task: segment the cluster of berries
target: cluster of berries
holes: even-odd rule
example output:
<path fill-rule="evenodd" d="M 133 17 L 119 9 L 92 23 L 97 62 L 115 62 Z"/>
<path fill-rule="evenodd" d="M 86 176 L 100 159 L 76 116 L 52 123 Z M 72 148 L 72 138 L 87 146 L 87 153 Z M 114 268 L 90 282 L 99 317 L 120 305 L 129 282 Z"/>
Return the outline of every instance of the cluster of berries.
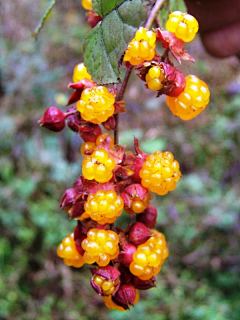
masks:
<path fill-rule="evenodd" d="M 132 64 L 139 73 L 139 78 L 145 82 L 146 88 L 158 92 L 157 96 L 164 94 L 168 95 L 166 101 L 167 105 L 174 115 L 179 117 L 183 120 L 189 120 L 197 116 L 201 111 L 205 109 L 209 102 L 210 93 L 207 84 L 196 76 L 190 74 L 186 77 L 178 70 L 174 66 L 170 61 L 168 55 L 169 51 L 180 63 L 181 59 L 194 62 L 194 60 L 184 48 L 184 43 L 193 40 L 199 28 L 197 20 L 189 14 L 177 11 L 170 13 L 165 32 L 159 28 L 152 31 L 148 31 L 142 27 L 136 32 L 135 36 L 129 44 L 125 53 L 123 60 L 127 66 Z M 160 55 L 156 52 L 156 42 L 161 42 L 165 50 L 164 54 Z"/>
<path fill-rule="evenodd" d="M 146 290 L 155 286 L 155 278 L 169 253 L 164 235 L 154 229 L 158 211 L 150 203 L 152 196 L 151 192 L 162 195 L 174 190 L 181 175 L 178 162 L 170 151 L 157 151 L 149 155 L 140 150 L 137 139 L 134 140 L 135 153 L 116 143 L 110 133 L 102 133 L 102 128 L 107 131 L 114 130 L 116 126 L 115 115 L 126 111 L 124 101 L 116 101 L 116 91 L 94 83 L 84 64 L 80 63 L 74 68 L 73 82 L 68 85 L 73 91 L 67 105 L 71 107 L 64 113 L 56 107 L 48 108 L 39 122 L 43 126 L 53 131 L 61 131 L 66 123 L 71 130 L 78 133 L 84 141 L 80 150 L 83 157 L 82 174 L 71 187 L 64 192 L 59 206 L 68 213 L 69 217 L 78 221 L 74 231 L 64 238 L 57 248 L 57 254 L 67 266 L 79 268 L 86 264 L 93 264 L 91 283 L 94 290 L 101 295 L 106 306 L 111 309 L 125 310 L 139 301 L 139 290 Z M 167 103 L 174 114 L 186 120 L 195 116 L 205 107 L 209 99 L 209 92 L 206 84 L 195 76 L 184 77 L 169 61 L 167 55 L 160 57 L 155 52 L 156 41 L 162 41 L 168 52 L 177 49 L 170 44 L 179 37 L 178 41 L 190 41 L 198 28 L 194 18 L 186 14 L 171 13 L 167 26 L 172 32 L 149 31 L 141 27 L 127 48 L 123 59 L 126 65 L 133 65 L 139 72 L 139 77 L 145 81 L 148 88 L 168 95 Z M 115 221 L 124 211 L 133 218 L 125 231 L 114 225 Z M 91 10 L 91 1 L 82 1 L 86 10 Z M 188 57 L 187 53 L 182 53 L 181 57 Z"/>
<path fill-rule="evenodd" d="M 137 138 L 135 141 L 135 154 L 120 145 L 114 143 L 114 138 L 108 133 L 102 133 L 100 122 L 105 130 L 113 129 L 115 124 L 113 114 L 102 120 L 95 121 L 106 107 L 113 110 L 112 114 L 122 112 L 124 105 L 123 101 L 115 101 L 115 92 L 94 83 L 83 64 L 79 64 L 75 68 L 73 74 L 73 82 L 68 87 L 75 89 L 69 100 L 69 104 L 76 103 L 64 113 L 54 107 L 48 108 L 40 122 L 44 126 L 54 131 L 59 131 L 64 128 L 66 119 L 69 128 L 78 133 L 84 140 L 80 150 L 83 157 L 82 168 L 82 174 L 75 182 L 72 188 L 67 189 L 64 193 L 60 205 L 62 209 L 68 212 L 69 217 L 77 220 L 77 225 L 73 232 L 64 238 L 57 248 L 57 255 L 62 258 L 66 265 L 79 268 L 86 264 L 93 264 L 91 283 L 96 292 L 101 295 L 107 307 L 125 311 L 139 300 L 139 290 L 145 290 L 154 287 L 155 275 L 159 273 L 162 265 L 169 254 L 164 235 L 154 229 L 157 216 L 157 209 L 149 204 L 152 197 L 151 191 L 163 195 L 174 189 L 181 175 L 178 163 L 169 151 L 164 152 L 158 151 L 151 155 L 146 154 L 139 149 Z M 124 230 L 114 227 L 114 223 L 124 211 L 136 220 Z M 85 112 L 78 106 L 84 104 L 93 116 L 90 120 L 86 120 Z"/>

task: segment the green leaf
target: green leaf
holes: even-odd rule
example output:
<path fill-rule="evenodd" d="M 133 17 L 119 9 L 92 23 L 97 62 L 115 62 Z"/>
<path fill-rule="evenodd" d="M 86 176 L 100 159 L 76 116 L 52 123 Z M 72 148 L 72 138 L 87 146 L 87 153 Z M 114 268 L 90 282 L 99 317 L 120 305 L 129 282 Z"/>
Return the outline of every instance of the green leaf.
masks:
<path fill-rule="evenodd" d="M 42 17 L 38 25 L 32 34 L 32 36 L 36 39 L 45 22 L 50 16 L 51 15 L 51 11 L 54 6 L 57 2 L 59 0 L 51 0 L 48 7 L 46 11 Z"/>
<path fill-rule="evenodd" d="M 104 19 L 87 35 L 84 47 L 84 62 L 88 71 L 91 75 L 94 81 L 98 84 L 120 83 L 120 79 L 119 62 L 128 44 L 134 36 L 138 28 L 143 25 L 147 18 L 147 8 L 143 4 L 142 0 L 128 0 L 123 2 L 122 0 L 109 1 L 105 0 L 97 0 L 93 2 L 93 7 Z"/>
<path fill-rule="evenodd" d="M 94 0 L 92 5 L 93 7 L 93 9 L 99 16 L 103 17 L 110 13 L 110 12 L 116 8 L 126 0 L 111 0 L 113 1 L 105 0 Z"/>

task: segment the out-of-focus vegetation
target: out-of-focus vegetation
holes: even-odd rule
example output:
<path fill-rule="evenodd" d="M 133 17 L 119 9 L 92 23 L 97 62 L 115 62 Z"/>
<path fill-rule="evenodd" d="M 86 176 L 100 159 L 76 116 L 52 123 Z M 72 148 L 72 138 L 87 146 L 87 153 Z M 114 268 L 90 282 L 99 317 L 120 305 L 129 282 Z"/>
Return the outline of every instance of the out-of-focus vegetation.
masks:
<path fill-rule="evenodd" d="M 126 96 L 128 112 L 120 117 L 120 142 L 132 148 L 134 135 L 140 139 L 142 149 L 149 153 L 159 149 L 172 151 L 181 164 L 183 176 L 176 190 L 164 197 L 155 197 L 154 202 L 158 207 L 158 229 L 165 233 L 170 249 L 170 255 L 157 278 L 157 288 L 142 293 L 140 302 L 129 312 L 108 311 L 89 284 L 90 273 L 86 265 L 81 270 L 66 267 L 55 253 L 56 246 L 73 228 L 74 222 L 68 220 L 67 215 L 59 209 L 59 203 L 64 190 L 70 187 L 81 172 L 80 137 L 66 129 L 62 133 L 56 134 L 39 127 L 37 123 L 46 108 L 52 105 L 63 107 L 68 95 L 67 85 L 71 80 L 73 67 L 82 60 L 82 47 L 85 35 L 90 29 L 85 20 L 85 13 L 78 0 L 59 1 L 36 42 L 31 35 L 49 1 L 37 1 L 19 0 L 16 6 L 15 0 L 9 0 L 1 3 L 1 46 L 2 54 L 0 62 L 1 77 L 0 174 L 0 319 L 5 320 L 47 320 L 51 319 L 76 320 L 96 319 L 193 320 L 238 320 L 240 312 L 240 257 L 239 253 L 240 225 L 240 200 L 239 196 L 240 156 L 240 63 L 233 58 L 221 61 L 208 57 L 197 40 L 187 47 L 197 61 L 195 65 L 183 64 L 181 68 L 185 74 L 195 73 L 209 84 L 212 93 L 210 105 L 201 115 L 187 123 L 175 118 L 166 107 L 163 97 L 156 99 L 153 92 L 148 92 L 138 78 L 132 74 Z M 127 223 L 127 217 L 122 217 L 120 223 Z"/>

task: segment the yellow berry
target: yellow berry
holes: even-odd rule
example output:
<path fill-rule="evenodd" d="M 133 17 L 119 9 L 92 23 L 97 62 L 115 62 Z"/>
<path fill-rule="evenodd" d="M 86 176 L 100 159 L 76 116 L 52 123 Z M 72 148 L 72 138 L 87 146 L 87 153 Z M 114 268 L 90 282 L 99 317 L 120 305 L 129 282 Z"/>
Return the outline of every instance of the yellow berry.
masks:
<path fill-rule="evenodd" d="M 77 251 L 75 244 L 74 238 L 74 234 L 73 232 L 68 235 L 68 236 L 64 238 L 57 248 L 57 255 L 61 258 L 63 258 L 64 263 L 68 266 L 72 266 L 76 268 L 80 268 L 84 263 L 82 255 Z"/>
<path fill-rule="evenodd" d="M 171 191 L 175 189 L 177 182 L 181 178 L 181 173 L 179 170 L 179 164 L 174 158 L 171 152 L 166 151 L 166 152 L 157 151 L 148 156 L 143 164 L 142 168 L 139 173 L 140 178 L 142 179 L 141 182 L 142 185 L 151 191 L 160 195 L 164 195 Z"/>
<path fill-rule="evenodd" d="M 106 191 L 102 190 L 98 190 L 95 194 L 91 194 L 89 195 L 87 200 L 84 205 L 84 209 L 91 219 L 96 221 L 100 224 L 112 223 L 115 222 L 117 217 L 121 215 L 123 209 L 124 203 L 122 198 L 116 194 L 116 192 L 112 190 Z"/>
<path fill-rule="evenodd" d="M 156 39 L 156 34 L 152 31 L 147 31 L 147 29 L 140 27 L 138 31 L 136 33 L 134 38 L 133 38 L 129 44 L 124 56 L 124 61 L 128 61 L 133 65 L 137 65 L 144 62 L 144 61 L 148 61 L 153 59 L 155 55 Z"/>
<path fill-rule="evenodd" d="M 165 239 L 164 235 L 156 230 L 152 230 L 152 236 L 143 244 L 138 247 L 136 251 L 133 255 L 133 260 L 129 267 L 130 272 L 134 275 L 138 277 L 142 280 L 147 280 L 161 271 L 161 266 L 164 262 L 168 255 L 168 250 Z"/>
<path fill-rule="evenodd" d="M 92 0 L 82 0 L 82 5 L 85 10 L 92 10 Z"/>
<path fill-rule="evenodd" d="M 107 88 L 102 86 L 96 86 L 98 87 L 88 88 L 82 91 L 80 100 L 76 104 L 76 106 L 81 115 L 84 120 L 89 121 L 93 123 L 98 124 L 103 122 L 113 115 L 115 108 L 114 109 L 115 98 L 113 94 L 109 92 Z"/>
<path fill-rule="evenodd" d="M 163 71 L 160 66 L 153 66 L 155 67 L 151 67 L 146 75 L 146 79 L 147 85 L 150 90 L 155 90 L 153 91 L 160 90 L 164 85 L 163 83 L 165 79 L 166 79 Z"/>
<path fill-rule="evenodd" d="M 80 63 L 76 65 L 73 72 L 73 82 L 76 83 L 83 79 L 87 79 L 92 81 L 91 75 L 88 73 L 86 68 L 84 64 L 85 63 Z"/>
<path fill-rule="evenodd" d="M 91 180 L 95 179 L 97 182 L 104 183 L 108 181 L 112 178 L 113 174 L 112 170 L 113 171 L 116 165 L 115 161 L 113 158 L 109 157 L 109 152 L 104 149 L 97 149 L 90 155 L 85 157 L 82 164 L 82 173 L 85 178 L 89 180 Z"/>
<path fill-rule="evenodd" d="M 175 116 L 179 117 L 183 120 L 189 120 L 195 117 L 203 111 L 207 106 L 209 102 L 210 94 L 207 84 L 196 76 L 188 75 L 186 78 L 186 85 L 184 91 L 177 97 L 167 97 L 166 102 L 168 106 Z"/>
<path fill-rule="evenodd" d="M 170 32 L 174 33 L 176 37 L 184 41 L 185 42 L 189 42 L 193 40 L 199 28 L 198 22 L 195 17 L 189 14 L 180 12 L 181 11 L 173 11 L 169 16 L 169 18 L 166 24 L 166 29 Z"/>
<path fill-rule="evenodd" d="M 83 257 L 84 262 L 91 264 L 96 262 L 100 266 L 104 266 L 108 265 L 110 261 L 116 258 L 119 252 L 119 246 L 118 248 L 119 239 L 117 234 L 113 231 L 109 230 L 104 230 L 92 229 L 88 231 L 87 236 L 82 242 L 82 247 L 85 251 Z M 111 235 L 114 234 L 114 237 Z"/>

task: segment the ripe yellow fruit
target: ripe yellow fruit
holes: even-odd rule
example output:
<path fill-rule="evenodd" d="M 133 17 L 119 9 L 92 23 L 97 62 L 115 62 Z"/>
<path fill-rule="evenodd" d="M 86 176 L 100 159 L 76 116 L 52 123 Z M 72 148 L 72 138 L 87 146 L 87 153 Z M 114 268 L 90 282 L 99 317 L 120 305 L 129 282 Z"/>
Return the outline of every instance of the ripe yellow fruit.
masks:
<path fill-rule="evenodd" d="M 149 31 L 146 29 L 142 27 L 141 26 L 137 32 L 136 32 L 135 36 L 131 41 L 129 44 L 124 56 L 124 61 L 128 61 L 133 65 L 137 65 L 144 62 L 145 61 L 149 61 L 153 59 L 155 55 L 156 39 L 156 35 L 153 31 Z"/>
<path fill-rule="evenodd" d="M 172 97 L 168 96 L 166 99 L 166 103 L 175 116 L 179 117 L 183 120 L 189 120 L 195 117 L 203 111 L 207 106 L 209 102 L 210 94 L 207 84 L 196 76 L 192 75 L 188 75 L 186 78 L 186 85 L 184 91 L 177 97 Z"/>
<path fill-rule="evenodd" d="M 183 13 L 179 11 L 173 11 L 169 16 L 169 18 L 166 24 L 166 29 L 170 32 L 174 33 L 176 37 L 184 41 L 184 42 L 188 42 L 192 41 L 195 37 L 196 33 L 198 32 L 199 26 L 198 22 L 195 17 L 187 13 Z"/>

